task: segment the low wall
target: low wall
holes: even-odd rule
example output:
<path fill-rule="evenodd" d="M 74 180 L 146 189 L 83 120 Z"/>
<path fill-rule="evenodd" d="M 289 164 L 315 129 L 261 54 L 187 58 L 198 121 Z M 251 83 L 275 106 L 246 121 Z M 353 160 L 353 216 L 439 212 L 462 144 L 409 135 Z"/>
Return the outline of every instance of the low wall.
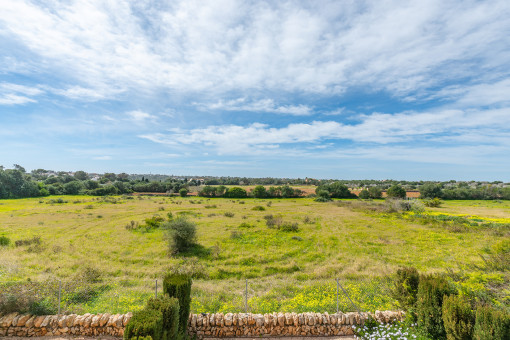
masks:
<path fill-rule="evenodd" d="M 323 313 L 287 313 L 257 314 L 246 313 L 208 314 L 190 314 L 188 330 L 190 334 L 197 334 L 198 338 L 210 337 L 277 336 L 305 336 L 352 335 L 352 325 L 361 324 L 369 317 L 369 313 L 337 313 L 333 314 Z M 106 335 L 122 337 L 124 330 L 133 313 L 111 315 L 111 314 L 58 315 L 41 316 L 23 315 L 13 313 L 0 317 L 0 337 L 7 336 L 38 336 L 67 335 L 96 336 Z M 382 322 L 389 322 L 403 319 L 403 312 L 377 312 L 371 316 Z"/>

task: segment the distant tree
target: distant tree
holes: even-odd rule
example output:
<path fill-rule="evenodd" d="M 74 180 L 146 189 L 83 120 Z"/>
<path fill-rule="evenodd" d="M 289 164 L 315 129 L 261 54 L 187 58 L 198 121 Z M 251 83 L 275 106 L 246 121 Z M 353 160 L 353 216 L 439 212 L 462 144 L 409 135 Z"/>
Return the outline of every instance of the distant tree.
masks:
<path fill-rule="evenodd" d="M 426 183 L 419 188 L 420 194 L 420 198 L 441 198 L 443 195 L 442 189 L 440 185 L 433 183 Z"/>
<path fill-rule="evenodd" d="M 26 172 L 25 168 L 17 164 L 14 164 L 13 166 L 15 170 L 17 170 L 23 173 L 27 173 Z"/>
<path fill-rule="evenodd" d="M 382 190 L 378 187 L 370 187 L 368 190 L 370 197 L 370 198 L 374 199 L 378 199 L 382 198 Z"/>
<path fill-rule="evenodd" d="M 117 180 L 117 178 L 116 174 L 112 173 L 106 173 L 101 177 L 107 180 L 108 181 L 113 182 Z"/>
<path fill-rule="evenodd" d="M 193 222 L 181 217 L 178 218 L 163 224 L 162 227 L 168 230 L 169 234 L 168 236 L 170 253 L 174 254 L 177 253 L 186 251 L 194 245 L 196 241 L 196 226 Z"/>
<path fill-rule="evenodd" d="M 225 185 L 221 185 L 217 187 L 216 188 L 216 194 L 219 196 L 223 196 L 227 190 L 227 187 L 223 186 Z"/>
<path fill-rule="evenodd" d="M 404 188 L 397 184 L 393 184 L 387 191 L 387 197 L 390 198 L 406 198 L 406 192 Z"/>
<path fill-rule="evenodd" d="M 117 180 L 124 182 L 128 182 L 129 180 L 129 175 L 126 173 L 122 173 L 117 175 Z"/>
<path fill-rule="evenodd" d="M 179 191 L 179 195 L 182 197 L 186 197 L 188 193 L 188 190 L 185 188 L 181 188 Z"/>
<path fill-rule="evenodd" d="M 368 190 L 366 189 L 362 189 L 358 195 L 359 198 L 364 199 L 368 199 L 370 198 L 370 194 Z"/>
<path fill-rule="evenodd" d="M 79 170 L 81 171 L 76 171 L 74 174 L 74 178 L 78 180 L 83 181 L 88 179 L 88 176 L 86 172 Z"/>
<path fill-rule="evenodd" d="M 86 189 L 90 190 L 99 188 L 99 182 L 97 181 L 92 180 L 88 180 L 84 182 L 84 185 Z"/>
<path fill-rule="evenodd" d="M 84 185 L 79 181 L 72 181 L 70 182 L 65 184 L 64 187 L 65 194 L 72 195 L 76 195 L 80 193 L 83 188 L 84 190 Z"/>
<path fill-rule="evenodd" d="M 230 198 L 246 198 L 247 196 L 247 192 L 243 188 L 237 187 L 232 187 L 227 191 L 225 195 Z"/>
<path fill-rule="evenodd" d="M 319 194 L 320 191 L 327 191 L 330 195 L 331 198 L 351 198 L 356 197 L 355 195 L 350 192 L 347 186 L 343 184 L 339 181 L 335 181 L 335 182 L 324 184 L 316 188 L 316 194 Z"/>
<path fill-rule="evenodd" d="M 254 197 L 257 198 L 263 198 L 267 197 L 267 192 L 264 186 L 260 185 L 257 185 L 253 190 L 252 192 Z"/>

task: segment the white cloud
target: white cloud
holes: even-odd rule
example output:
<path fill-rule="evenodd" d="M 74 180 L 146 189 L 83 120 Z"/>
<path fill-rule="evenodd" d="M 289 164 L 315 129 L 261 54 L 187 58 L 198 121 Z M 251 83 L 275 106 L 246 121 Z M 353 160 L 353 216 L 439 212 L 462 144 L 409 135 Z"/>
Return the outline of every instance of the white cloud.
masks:
<path fill-rule="evenodd" d="M 277 105 L 273 99 L 264 99 L 252 101 L 248 100 L 245 97 L 232 100 L 224 101 L 221 100 L 215 103 L 207 104 L 195 103 L 196 106 L 203 109 L 217 110 L 234 111 L 261 112 L 284 114 L 299 116 L 304 116 L 312 114 L 314 110 L 310 107 L 305 105 Z"/>
<path fill-rule="evenodd" d="M 96 89 L 84 88 L 80 86 L 73 86 L 66 89 L 54 89 L 53 92 L 59 95 L 72 99 L 87 101 L 95 101 L 100 100 L 105 98 L 105 95 Z M 110 93 L 113 91 L 107 91 Z"/>
<path fill-rule="evenodd" d="M 348 124 L 331 121 L 315 121 L 308 123 L 290 124 L 286 127 L 280 128 L 274 128 L 265 124 L 255 123 L 247 126 L 227 125 L 187 130 L 174 129 L 172 134 L 153 133 L 138 136 L 158 143 L 172 145 L 201 145 L 214 148 L 219 153 L 243 154 L 249 151 L 273 149 L 286 145 L 305 143 L 322 143 L 327 140 L 347 140 L 360 143 L 391 144 L 414 143 L 441 143 L 448 137 L 468 142 L 473 137 L 467 137 L 477 133 L 480 138 L 490 139 L 492 134 L 496 132 L 501 133 L 500 126 L 510 126 L 510 108 L 504 108 L 483 111 L 441 110 L 430 112 L 403 112 L 395 115 L 380 113 L 359 116 L 359 122 L 354 124 Z M 509 139 L 500 139 L 501 144 L 505 144 Z"/>
<path fill-rule="evenodd" d="M 24 104 L 32 102 L 36 102 L 36 100 L 23 96 L 21 96 L 13 94 L 3 94 L 5 95 L 0 95 L 0 105 L 13 105 Z"/>
<path fill-rule="evenodd" d="M 219 93 L 240 90 L 298 91 L 308 93 L 340 93 L 353 86 L 361 86 L 376 90 L 385 90 L 396 96 L 408 97 L 425 93 L 446 81 L 467 79 L 484 75 L 478 82 L 482 83 L 494 81 L 483 77 L 509 75 L 508 63 L 510 40 L 510 4 L 506 0 L 455 2 L 433 1 L 404 3 L 396 1 L 358 3 L 330 2 L 311 7 L 297 3 L 226 1 L 207 2 L 182 0 L 166 4 L 90 1 L 36 3 L 21 0 L 0 3 L 0 36 L 6 36 L 31 52 L 43 72 L 54 73 L 80 83 L 81 87 L 105 96 L 115 96 L 116 92 L 103 93 L 104 88 L 129 89 L 143 93 L 158 89 L 186 92 L 204 90 Z M 281 107 L 281 113 L 293 114 L 306 112 L 306 108 Z"/>
<path fill-rule="evenodd" d="M 91 158 L 94 160 L 110 160 L 113 158 L 110 156 L 106 155 L 104 156 L 98 156 Z"/>
<path fill-rule="evenodd" d="M 40 88 L 27 86 L 11 83 L 2 82 L 4 83 L 0 83 L 0 105 L 16 105 L 36 102 L 38 101 L 30 97 L 33 97 L 42 94 L 43 92 Z"/>
<path fill-rule="evenodd" d="M 144 122 L 148 120 L 153 120 L 157 118 L 157 117 L 145 112 L 138 110 L 134 110 L 136 111 L 131 111 L 126 113 L 129 117 L 132 120 L 136 122 Z"/>

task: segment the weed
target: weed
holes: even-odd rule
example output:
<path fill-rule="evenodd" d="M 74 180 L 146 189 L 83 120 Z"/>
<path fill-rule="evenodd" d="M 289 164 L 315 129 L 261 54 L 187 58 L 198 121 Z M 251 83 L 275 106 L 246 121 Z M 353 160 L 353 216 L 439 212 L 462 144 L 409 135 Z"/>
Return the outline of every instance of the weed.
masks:
<path fill-rule="evenodd" d="M 224 212 L 224 216 L 227 217 L 231 218 L 235 216 L 235 213 L 231 212 L 227 211 L 229 212 Z"/>

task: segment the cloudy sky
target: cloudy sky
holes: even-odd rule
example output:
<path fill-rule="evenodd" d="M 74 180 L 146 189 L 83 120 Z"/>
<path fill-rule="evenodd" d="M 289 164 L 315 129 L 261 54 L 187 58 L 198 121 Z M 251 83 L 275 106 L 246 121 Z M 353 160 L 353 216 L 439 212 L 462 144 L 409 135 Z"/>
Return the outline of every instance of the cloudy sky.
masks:
<path fill-rule="evenodd" d="M 28 169 L 83 170 L 91 172 L 104 172 L 333 178 L 354 179 L 469 179 L 510 181 L 510 1 L 497 1 L 236 1 L 224 0 L 204 1 L 0 0 L 0 165 L 20 164 Z"/>

